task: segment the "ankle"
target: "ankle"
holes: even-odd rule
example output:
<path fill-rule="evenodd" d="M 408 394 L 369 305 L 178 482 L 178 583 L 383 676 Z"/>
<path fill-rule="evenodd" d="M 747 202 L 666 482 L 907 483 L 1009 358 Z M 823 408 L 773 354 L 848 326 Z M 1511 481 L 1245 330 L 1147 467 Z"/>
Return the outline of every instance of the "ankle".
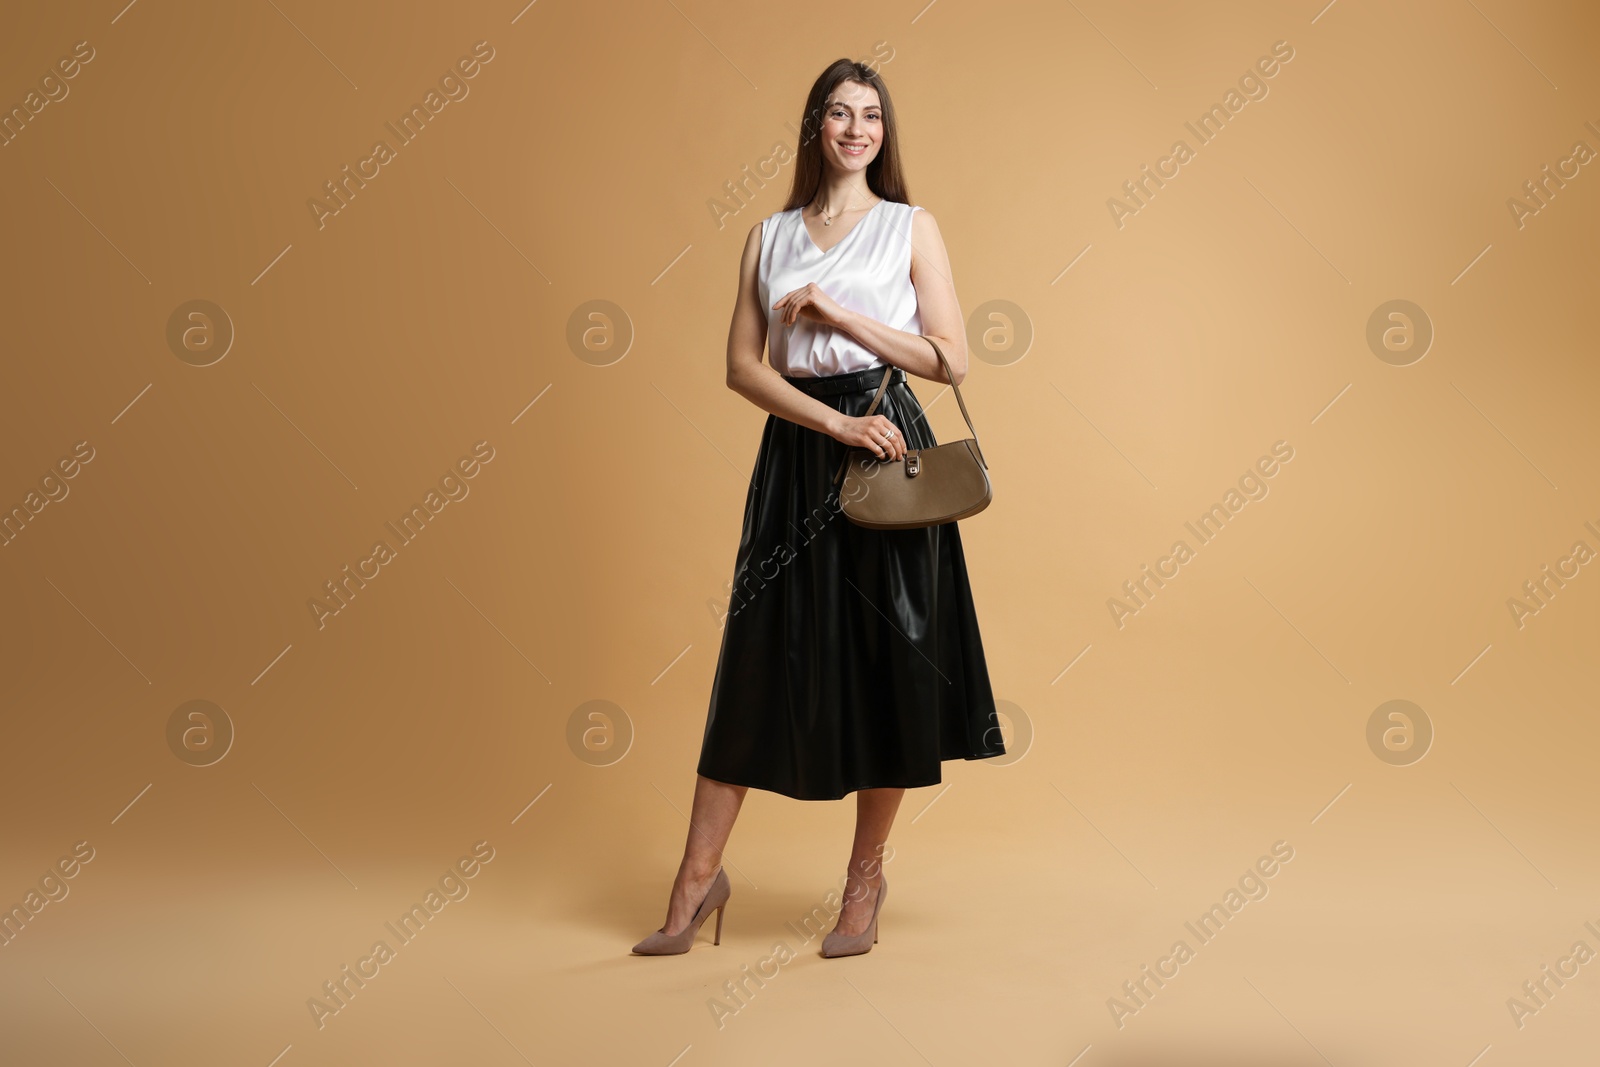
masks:
<path fill-rule="evenodd" d="M 875 893 L 881 890 L 882 880 L 881 872 L 877 873 L 875 877 L 869 878 L 857 871 L 853 871 L 847 876 L 843 899 L 846 904 L 859 903 L 870 900 Z"/>
<path fill-rule="evenodd" d="M 693 884 L 705 882 L 713 878 L 721 864 L 714 862 L 708 863 L 691 863 L 686 860 L 681 864 L 677 877 L 680 882 Z"/>
<path fill-rule="evenodd" d="M 875 855 L 859 859 L 853 859 L 847 869 L 848 879 L 853 882 L 861 882 L 875 887 L 881 884 L 883 876 L 883 867 L 881 862 Z"/>

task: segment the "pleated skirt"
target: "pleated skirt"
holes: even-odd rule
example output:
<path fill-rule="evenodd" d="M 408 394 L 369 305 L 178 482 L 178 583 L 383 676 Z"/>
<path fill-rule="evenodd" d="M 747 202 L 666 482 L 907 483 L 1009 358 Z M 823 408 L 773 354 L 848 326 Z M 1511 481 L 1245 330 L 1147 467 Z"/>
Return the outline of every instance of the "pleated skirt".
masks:
<path fill-rule="evenodd" d="M 938 785 L 943 760 L 987 758 L 1005 754 L 957 522 L 892 532 L 854 525 L 839 509 L 839 486 L 832 483 L 847 446 L 824 434 L 769 413 L 761 438 L 749 489 L 697 773 L 716 781 L 757 788 L 804 800 L 838 799 L 860 789 Z M 819 400 L 851 416 L 864 415 L 884 374 L 881 367 L 851 374 L 785 378 Z M 904 435 L 909 448 L 938 444 L 903 370 L 897 368 L 878 408 Z"/>

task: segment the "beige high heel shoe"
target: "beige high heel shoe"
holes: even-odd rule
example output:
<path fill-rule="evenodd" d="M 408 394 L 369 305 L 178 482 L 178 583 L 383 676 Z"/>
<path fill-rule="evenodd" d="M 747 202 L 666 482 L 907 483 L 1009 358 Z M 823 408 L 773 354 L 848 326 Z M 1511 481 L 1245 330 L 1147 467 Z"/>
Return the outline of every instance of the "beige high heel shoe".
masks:
<path fill-rule="evenodd" d="M 887 888 L 886 875 L 881 879 L 869 926 L 859 934 L 852 936 L 838 934 L 837 927 L 824 938 L 820 953 L 825 957 L 830 958 L 868 953 L 878 939 L 878 915 L 886 895 Z"/>
<path fill-rule="evenodd" d="M 684 929 L 675 935 L 664 934 L 664 927 L 652 933 L 632 948 L 632 953 L 642 955 L 661 955 L 686 953 L 692 947 L 699 929 L 714 909 L 717 914 L 714 943 L 719 946 L 724 908 L 731 893 L 731 887 L 724 870 L 720 867 L 695 915 Z"/>

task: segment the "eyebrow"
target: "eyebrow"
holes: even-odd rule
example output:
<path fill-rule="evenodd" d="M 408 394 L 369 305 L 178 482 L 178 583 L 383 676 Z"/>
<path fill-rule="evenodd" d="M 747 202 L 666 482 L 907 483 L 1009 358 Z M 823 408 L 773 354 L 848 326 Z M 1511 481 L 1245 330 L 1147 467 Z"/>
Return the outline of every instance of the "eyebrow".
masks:
<path fill-rule="evenodd" d="M 843 107 L 850 110 L 855 110 L 854 106 L 838 101 L 831 101 L 826 108 L 831 109 L 837 107 Z M 881 105 L 876 104 L 866 105 L 860 110 L 882 110 Z"/>

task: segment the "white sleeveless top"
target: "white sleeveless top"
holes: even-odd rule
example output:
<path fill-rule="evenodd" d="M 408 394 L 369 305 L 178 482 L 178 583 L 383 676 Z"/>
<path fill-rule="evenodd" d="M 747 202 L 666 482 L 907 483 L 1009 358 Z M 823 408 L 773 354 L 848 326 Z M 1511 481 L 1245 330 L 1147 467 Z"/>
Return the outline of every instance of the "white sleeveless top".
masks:
<path fill-rule="evenodd" d="M 824 252 L 818 248 L 805 227 L 800 208 L 776 213 L 763 220 L 758 278 L 759 297 L 767 314 L 769 363 L 777 372 L 795 377 L 837 375 L 886 365 L 876 354 L 860 345 L 852 336 L 802 316 L 791 327 L 781 323 L 782 309 L 774 311 L 771 305 L 791 291 L 813 282 L 838 304 L 900 330 L 921 334 L 921 322 L 916 293 L 910 278 L 912 215 L 919 207 L 882 199 L 857 221 L 845 237 Z"/>

